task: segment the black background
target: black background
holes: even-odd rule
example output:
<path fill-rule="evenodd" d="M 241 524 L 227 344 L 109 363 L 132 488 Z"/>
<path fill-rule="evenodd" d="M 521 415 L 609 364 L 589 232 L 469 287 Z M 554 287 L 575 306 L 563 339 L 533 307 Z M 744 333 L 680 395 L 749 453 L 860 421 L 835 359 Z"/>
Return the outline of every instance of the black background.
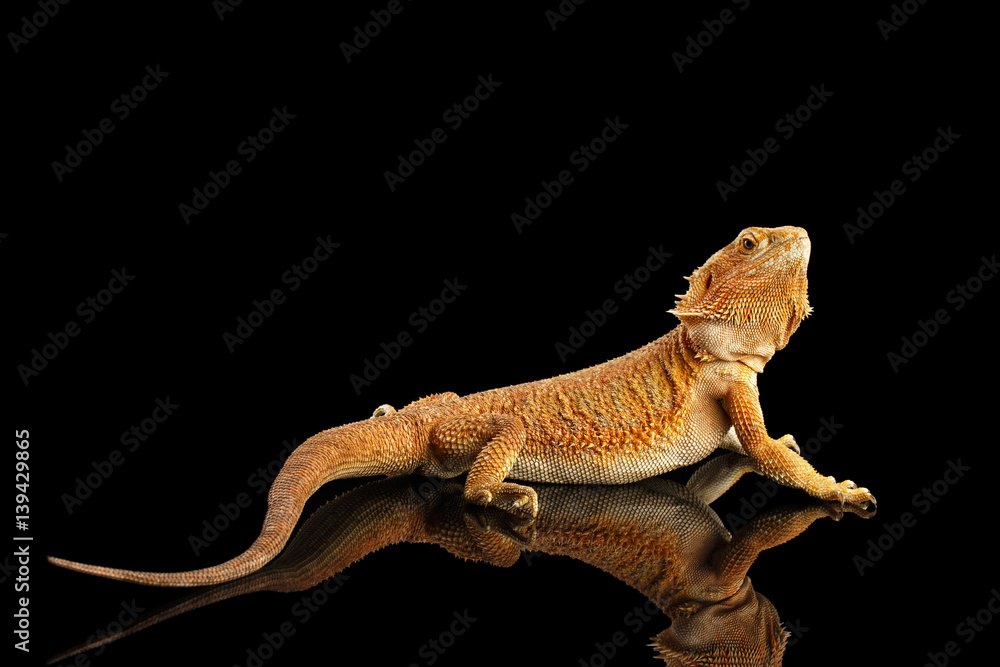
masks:
<path fill-rule="evenodd" d="M 991 281 L 959 310 L 947 296 L 997 251 L 993 210 L 985 208 L 994 155 L 982 109 L 993 82 L 979 66 L 986 16 L 928 2 L 885 40 L 878 24 L 894 11 L 888 2 L 850 10 L 831 5 L 713 2 L 671 9 L 588 1 L 552 30 L 554 1 L 528 5 L 410 2 L 348 63 L 340 47 L 386 3 L 314 5 L 244 2 L 221 18 L 212 3 L 69 3 L 15 50 L 8 40 L 8 204 L 0 241 L 7 310 L 8 426 L 31 432 L 31 655 L 14 651 L 18 664 L 34 664 L 107 625 L 126 601 L 151 609 L 180 593 L 90 578 L 45 564 L 43 554 L 140 569 L 177 570 L 213 564 L 241 551 L 257 534 L 265 503 L 247 479 L 291 442 L 435 391 L 466 393 L 586 367 L 637 348 L 675 326 L 668 310 L 686 275 L 746 226 L 800 225 L 811 235 L 810 297 L 816 311 L 758 380 L 769 431 L 808 440 L 830 417 L 843 426 L 812 460 L 820 471 L 869 486 L 881 502 L 876 518 L 819 522 L 798 539 L 763 554 L 750 573 L 787 623 L 807 629 L 788 651 L 786 665 L 921 664 L 952 640 L 962 649 L 954 664 L 977 664 L 975 655 L 995 655 L 1000 621 L 987 626 L 968 643 L 955 627 L 984 607 L 998 581 L 990 524 L 995 452 L 990 328 L 998 286 Z M 608 664 L 656 664 L 646 640 L 668 625 L 662 616 L 632 636 L 622 618 L 644 599 L 606 574 L 565 558 L 539 557 L 508 570 L 460 561 L 432 545 L 402 545 L 373 554 L 348 570 L 344 587 L 265 664 L 295 664 L 311 656 L 340 664 L 359 653 L 378 665 L 429 664 L 418 651 L 464 609 L 478 620 L 436 664 L 579 664 L 620 629 L 631 639 Z M 183 616 L 108 648 L 90 664 L 238 664 L 285 620 L 301 594 L 258 594 Z M 628 127 L 531 225 L 516 229 L 510 217 L 570 163 L 570 154 L 599 135 L 607 117 Z M 439 296 L 447 278 L 468 286 L 359 396 L 348 379 L 410 324 L 409 315 Z M 122 434 L 168 396 L 178 409 L 70 514 L 62 498 L 117 448 Z M 187 540 L 242 491 L 255 502 L 198 558 Z M 288 299 L 232 354 L 222 337 L 277 287 Z M 895 179 L 905 179 L 907 191 L 853 243 L 843 227 Z M 715 184 L 770 136 L 781 148 L 724 202 Z M 392 192 L 383 174 L 440 126 L 449 138 Z M 234 158 L 243 169 L 188 225 L 177 208 Z M 554 347 L 609 297 L 619 309 L 565 362 Z M 81 331 L 26 385 L 16 370 L 72 319 Z M 61 182 L 51 166 L 107 116 L 116 126 Z M 681 73 L 672 57 L 725 8 L 736 17 Z M 950 127 L 961 138 L 912 184 L 901 166 Z M 940 308 L 951 318 L 898 370 L 886 358 Z M 917 520 L 861 577 L 855 559 L 908 510 Z M 135 279 L 89 324 L 75 309 L 124 268 Z M 319 236 L 341 245 L 296 291 L 281 275 L 312 252 Z M 122 121 L 110 106 L 157 65 L 169 75 Z M 627 301 L 614 285 L 660 247 L 672 257 Z M 276 107 L 295 117 L 249 164 L 237 147 L 269 122 Z M 480 75 L 501 84 L 457 130 L 441 114 L 474 92 Z M 923 514 L 912 501 L 957 459 L 971 469 Z M 774 124 L 808 100 L 813 85 L 833 94 L 789 139 Z M 7 7 L 4 32 L 20 32 L 39 5 L 20 1 Z M 757 488 L 746 478 L 715 506 L 723 516 Z M 358 483 L 344 479 L 320 491 L 310 508 Z M 802 499 L 784 488 L 771 504 Z"/>

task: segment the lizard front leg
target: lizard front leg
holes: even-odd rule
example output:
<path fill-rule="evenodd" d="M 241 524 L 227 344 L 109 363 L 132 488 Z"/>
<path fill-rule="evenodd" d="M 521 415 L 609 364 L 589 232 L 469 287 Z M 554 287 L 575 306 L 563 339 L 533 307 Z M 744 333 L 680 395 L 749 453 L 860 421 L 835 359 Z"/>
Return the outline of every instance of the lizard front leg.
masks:
<path fill-rule="evenodd" d="M 430 435 L 430 453 L 445 474 L 469 471 L 465 484 L 464 497 L 467 502 L 480 505 L 488 505 L 537 515 L 538 507 L 537 496 L 533 488 L 504 481 L 526 440 L 526 430 L 518 418 L 500 414 L 460 415 L 443 420 L 434 426 Z"/>
<path fill-rule="evenodd" d="M 839 483 L 832 477 L 824 477 L 797 453 L 798 449 L 792 436 L 787 434 L 776 440 L 769 437 L 765 427 L 756 385 L 746 381 L 737 381 L 732 384 L 723 399 L 723 406 L 731 419 L 736 433 L 746 453 L 762 473 L 778 483 L 805 491 L 810 496 L 823 500 L 863 504 L 876 501 L 868 489 L 858 487 L 848 479 Z"/>

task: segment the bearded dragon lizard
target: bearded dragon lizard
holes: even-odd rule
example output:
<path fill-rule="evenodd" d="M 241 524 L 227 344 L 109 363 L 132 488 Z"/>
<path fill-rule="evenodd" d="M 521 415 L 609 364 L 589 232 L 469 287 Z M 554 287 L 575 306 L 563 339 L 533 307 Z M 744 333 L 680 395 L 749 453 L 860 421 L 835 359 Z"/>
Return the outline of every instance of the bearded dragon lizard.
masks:
<path fill-rule="evenodd" d="M 774 228 L 748 227 L 687 278 L 690 285 L 671 311 L 681 323 L 666 335 L 629 354 L 586 369 L 548 379 L 461 396 L 451 392 L 429 395 L 398 410 L 384 404 L 371 418 L 326 430 L 307 439 L 290 455 L 269 490 L 268 508 L 260 535 L 245 552 L 221 564 L 187 572 L 145 572 L 96 566 L 50 557 L 53 564 L 93 575 L 157 586 L 200 586 L 228 581 L 256 571 L 282 551 L 309 497 L 328 480 L 350 477 L 418 473 L 447 479 L 468 472 L 464 487 L 464 501 L 536 516 L 539 504 L 534 489 L 505 479 L 557 483 L 626 484 L 698 462 L 720 446 L 748 456 L 762 475 L 822 500 L 863 505 L 876 500 L 866 488 L 821 475 L 799 455 L 799 448 L 791 434 L 774 439 L 767 435 L 755 379 L 776 351 L 782 349 L 812 309 L 808 304 L 806 271 L 812 245 L 804 229 L 789 226 Z"/>

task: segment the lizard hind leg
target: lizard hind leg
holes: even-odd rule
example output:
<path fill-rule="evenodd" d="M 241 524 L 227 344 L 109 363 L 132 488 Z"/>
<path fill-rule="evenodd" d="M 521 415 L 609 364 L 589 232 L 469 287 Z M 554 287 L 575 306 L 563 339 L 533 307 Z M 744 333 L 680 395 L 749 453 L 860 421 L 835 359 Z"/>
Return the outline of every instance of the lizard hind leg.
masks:
<path fill-rule="evenodd" d="M 485 505 L 536 516 L 538 509 L 537 493 L 530 487 L 503 481 L 511 469 L 526 440 L 526 430 L 518 418 L 500 414 L 459 415 L 442 421 L 435 425 L 430 434 L 430 454 L 435 464 L 430 473 L 449 476 L 468 471 L 464 494 L 465 501 L 473 504 Z"/>

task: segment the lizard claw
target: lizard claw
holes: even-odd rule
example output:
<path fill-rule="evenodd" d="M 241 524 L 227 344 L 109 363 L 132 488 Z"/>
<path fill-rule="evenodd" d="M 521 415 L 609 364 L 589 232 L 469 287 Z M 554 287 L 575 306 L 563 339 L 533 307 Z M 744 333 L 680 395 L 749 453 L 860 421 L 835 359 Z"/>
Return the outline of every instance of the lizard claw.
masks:
<path fill-rule="evenodd" d="M 847 503 L 859 506 L 864 509 L 868 508 L 869 502 L 873 507 L 877 507 L 877 502 L 875 498 L 867 488 L 863 487 L 858 487 L 857 484 L 850 480 L 846 480 L 839 485 L 842 489 L 841 494 L 841 504 Z"/>
<path fill-rule="evenodd" d="M 870 518 L 876 514 L 875 509 L 869 510 L 867 507 L 868 503 L 840 502 L 834 500 L 819 503 L 825 512 L 827 516 L 835 521 L 839 521 L 848 513 L 854 514 L 863 518 Z"/>
<path fill-rule="evenodd" d="M 793 451 L 797 454 L 801 454 L 801 450 L 794 437 L 790 434 L 786 434 L 777 441 L 779 445 L 783 446 Z"/>
<path fill-rule="evenodd" d="M 868 504 L 877 505 L 874 497 L 867 488 L 861 487 L 851 480 L 845 480 L 839 483 L 832 477 L 827 477 L 822 484 L 806 489 L 807 493 L 818 499 L 839 504 L 842 511 L 846 505 L 856 505 L 866 509 Z"/>

